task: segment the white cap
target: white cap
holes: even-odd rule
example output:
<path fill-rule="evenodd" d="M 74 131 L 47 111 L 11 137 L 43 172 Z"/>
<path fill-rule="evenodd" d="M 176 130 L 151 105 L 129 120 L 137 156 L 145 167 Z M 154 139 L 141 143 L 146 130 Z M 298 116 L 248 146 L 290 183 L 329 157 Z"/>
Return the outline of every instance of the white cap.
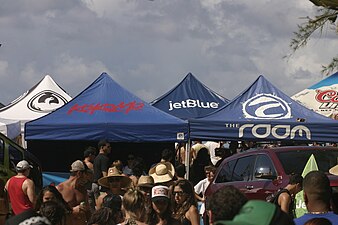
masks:
<path fill-rule="evenodd" d="M 82 171 L 86 170 L 85 169 L 84 163 L 80 160 L 78 160 L 74 161 L 71 165 L 71 169 L 70 172 Z"/>
<path fill-rule="evenodd" d="M 154 186 L 152 189 L 151 193 L 151 197 L 152 201 L 161 200 L 159 199 L 169 200 L 169 188 L 166 186 Z"/>
<path fill-rule="evenodd" d="M 21 160 L 23 161 L 18 162 L 16 166 L 16 170 L 21 171 L 25 170 L 29 168 L 34 168 L 25 160 Z"/>

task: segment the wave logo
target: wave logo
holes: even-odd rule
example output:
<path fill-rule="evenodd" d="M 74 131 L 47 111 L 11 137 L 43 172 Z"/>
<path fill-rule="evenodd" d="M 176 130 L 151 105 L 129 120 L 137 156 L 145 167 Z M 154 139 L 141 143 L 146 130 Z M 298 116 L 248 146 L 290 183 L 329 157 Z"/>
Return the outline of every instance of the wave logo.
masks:
<path fill-rule="evenodd" d="M 35 112 L 46 113 L 48 113 L 64 105 L 68 102 L 63 96 L 51 90 L 44 90 L 35 95 L 28 101 L 27 106 L 29 109 Z"/>
<path fill-rule="evenodd" d="M 243 103 L 242 108 L 243 113 L 246 118 L 257 119 L 286 119 L 291 118 L 291 109 L 288 103 L 282 99 L 276 96 L 271 94 L 267 94 L 263 93 L 264 94 L 258 94 L 255 96 L 247 100 Z"/>

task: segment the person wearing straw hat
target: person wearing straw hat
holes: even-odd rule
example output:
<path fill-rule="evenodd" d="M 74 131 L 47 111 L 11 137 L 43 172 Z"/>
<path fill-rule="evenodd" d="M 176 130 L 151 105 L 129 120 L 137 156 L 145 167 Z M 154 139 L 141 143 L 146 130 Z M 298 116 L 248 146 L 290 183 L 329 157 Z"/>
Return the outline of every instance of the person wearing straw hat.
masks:
<path fill-rule="evenodd" d="M 122 196 L 124 193 L 123 189 L 130 187 L 131 183 L 131 179 L 128 177 L 124 175 L 115 167 L 112 167 L 108 169 L 107 176 L 103 177 L 98 180 L 98 184 L 108 189 L 110 189 L 106 192 L 105 192 L 98 197 L 96 205 L 96 209 L 97 209 L 101 208 L 104 197 L 109 193 L 111 194 L 118 195 Z"/>
<path fill-rule="evenodd" d="M 173 165 L 169 162 L 161 162 L 156 165 L 149 170 L 149 175 L 153 177 L 155 185 L 156 184 L 161 184 L 169 187 L 172 184 L 175 173 L 175 170 Z"/>
<path fill-rule="evenodd" d="M 333 166 L 333 167 L 329 169 L 329 172 L 330 174 L 338 176 L 338 165 L 337 165 Z"/>
<path fill-rule="evenodd" d="M 146 203 L 147 211 L 147 212 L 151 212 L 151 192 L 152 188 L 154 185 L 154 181 L 153 177 L 144 175 L 142 175 L 138 180 L 138 182 L 136 188 L 137 189 L 141 191 L 144 194 Z"/>
<path fill-rule="evenodd" d="M 155 183 L 154 184 L 154 180 L 153 177 L 145 175 L 142 175 L 139 179 L 137 185 L 137 189 L 138 189 L 144 193 L 146 195 L 150 195 L 152 187 L 153 187 Z"/>

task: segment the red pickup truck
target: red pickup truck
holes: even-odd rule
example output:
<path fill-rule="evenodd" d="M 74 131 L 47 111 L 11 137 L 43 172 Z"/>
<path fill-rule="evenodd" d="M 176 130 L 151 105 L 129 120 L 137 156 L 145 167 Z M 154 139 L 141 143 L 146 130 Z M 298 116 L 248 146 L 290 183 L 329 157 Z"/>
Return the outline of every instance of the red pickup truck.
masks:
<path fill-rule="evenodd" d="M 313 154 L 316 160 L 319 170 L 326 172 L 330 180 L 334 195 L 334 202 L 338 201 L 338 176 L 330 175 L 328 172 L 330 168 L 338 164 L 338 147 L 300 146 L 290 146 L 286 147 L 266 148 L 249 150 L 245 152 L 236 154 L 226 159 L 221 163 L 216 172 L 214 181 L 208 187 L 205 194 L 207 198 L 213 193 L 221 187 L 225 185 L 233 185 L 241 191 L 250 199 L 258 199 L 265 200 L 268 195 L 287 185 L 289 180 L 289 174 L 294 173 L 301 174 L 310 156 Z"/>

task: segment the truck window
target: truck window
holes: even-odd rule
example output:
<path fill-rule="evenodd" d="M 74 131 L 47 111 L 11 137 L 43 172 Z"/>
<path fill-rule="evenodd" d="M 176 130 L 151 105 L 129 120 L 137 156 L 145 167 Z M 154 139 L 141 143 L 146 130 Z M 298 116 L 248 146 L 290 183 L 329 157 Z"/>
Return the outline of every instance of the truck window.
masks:
<path fill-rule="evenodd" d="M 222 183 L 231 181 L 231 179 L 233 171 L 234 166 L 236 162 L 236 158 L 235 160 L 230 161 L 224 164 L 221 169 L 216 178 L 215 183 Z"/>
<path fill-rule="evenodd" d="M 265 155 L 258 155 L 256 161 L 255 168 L 254 170 L 255 174 L 258 173 L 268 173 L 268 174 L 273 176 L 277 176 L 276 170 L 269 156 Z M 253 179 L 256 180 L 260 180 L 262 179 L 257 179 L 254 175 Z"/>
<path fill-rule="evenodd" d="M 245 157 L 239 158 L 236 164 L 232 178 L 232 181 L 248 181 L 252 180 L 253 170 L 255 156 L 249 156 Z"/>
<path fill-rule="evenodd" d="M 23 152 L 16 148 L 10 144 L 8 150 L 9 150 L 10 164 L 10 169 L 15 172 L 16 170 L 15 171 L 16 164 L 20 161 L 24 159 L 24 157 Z"/>

